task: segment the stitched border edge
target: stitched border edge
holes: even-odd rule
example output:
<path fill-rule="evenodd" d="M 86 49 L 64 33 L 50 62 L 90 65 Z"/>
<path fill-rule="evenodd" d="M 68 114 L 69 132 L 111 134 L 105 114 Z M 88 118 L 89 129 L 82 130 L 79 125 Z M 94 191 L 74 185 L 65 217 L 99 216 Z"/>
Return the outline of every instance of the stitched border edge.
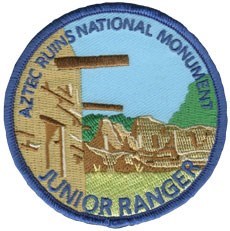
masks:
<path fill-rule="evenodd" d="M 41 198 L 54 209 L 66 216 L 75 220 L 82 221 L 92 224 L 102 225 L 114 228 L 124 227 L 122 226 L 132 225 L 157 218 L 171 211 L 185 203 L 188 200 L 201 188 L 211 175 L 218 161 L 225 142 L 227 122 L 226 101 L 223 88 L 219 74 L 206 49 L 202 46 L 197 38 L 192 34 L 180 23 L 160 11 L 150 8 L 133 4 L 123 3 L 105 3 L 81 8 L 66 14 L 58 19 L 53 21 L 34 37 L 22 53 L 15 66 L 8 85 L 5 96 L 4 113 L 4 118 L 7 140 L 14 162 L 28 184 L 37 194 Z M 42 43 L 47 38 L 56 31 L 72 21 L 80 19 L 87 16 L 103 13 L 111 13 L 111 12 L 135 14 L 151 18 L 175 30 L 189 42 L 200 56 L 206 66 L 213 81 L 216 93 L 218 105 L 218 114 L 217 129 L 215 143 L 213 147 L 207 164 L 199 176 L 195 180 L 189 188 L 183 192 L 176 198 L 155 209 L 142 213 L 125 217 L 104 217 L 78 212 L 63 204 L 55 198 L 41 185 L 27 165 L 18 147 L 14 131 L 14 121 L 13 110 L 15 93 L 23 70 L 28 61 L 32 55 Z"/>

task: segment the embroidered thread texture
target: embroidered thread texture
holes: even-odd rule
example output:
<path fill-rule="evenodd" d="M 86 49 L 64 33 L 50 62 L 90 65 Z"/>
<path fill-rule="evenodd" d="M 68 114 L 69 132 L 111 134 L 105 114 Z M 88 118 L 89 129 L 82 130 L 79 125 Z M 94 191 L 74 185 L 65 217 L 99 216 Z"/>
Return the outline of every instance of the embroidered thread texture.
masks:
<path fill-rule="evenodd" d="M 49 204 L 71 218 L 112 227 L 120 227 L 141 222 L 150 218 L 156 218 L 183 203 L 193 195 L 208 178 L 217 163 L 223 144 L 226 126 L 226 105 L 219 76 L 207 53 L 196 39 L 180 24 L 155 10 L 129 4 L 103 4 L 73 12 L 52 24 L 34 40 L 21 58 L 26 65 L 18 64 L 8 87 L 6 95 L 5 119 L 7 134 L 12 154 L 17 166 L 35 191 Z"/>

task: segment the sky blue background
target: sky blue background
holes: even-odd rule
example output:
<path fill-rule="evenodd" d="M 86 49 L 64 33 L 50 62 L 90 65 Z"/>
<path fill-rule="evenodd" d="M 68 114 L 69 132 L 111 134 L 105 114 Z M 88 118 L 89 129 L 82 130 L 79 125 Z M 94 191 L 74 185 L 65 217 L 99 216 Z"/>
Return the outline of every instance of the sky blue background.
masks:
<path fill-rule="evenodd" d="M 126 67 L 115 67 L 91 69 L 86 69 L 82 70 L 82 86 L 83 102 L 92 102 L 101 103 L 120 104 L 124 106 L 123 113 L 127 116 L 135 117 L 142 115 L 150 115 L 155 118 L 164 122 L 168 122 L 174 112 L 178 110 L 185 97 L 188 90 L 188 85 L 194 80 L 189 70 L 185 67 L 184 63 L 178 55 L 170 50 L 168 46 L 159 42 L 156 38 L 160 31 L 164 29 L 181 39 L 186 46 L 187 43 L 181 36 L 166 26 L 147 18 L 141 16 L 126 14 L 109 14 L 101 14 L 87 17 L 81 20 L 73 22 L 65 27 L 65 30 L 70 29 L 74 31 L 76 25 L 88 24 L 92 20 L 103 18 L 124 17 L 135 18 L 137 22 L 141 20 L 152 25 L 151 31 L 154 37 L 148 37 L 140 33 L 127 30 L 114 31 L 112 30 L 105 30 L 101 32 L 95 32 L 77 39 L 72 45 L 76 55 L 81 56 L 107 55 L 118 54 L 129 54 L 130 65 Z M 92 113 L 109 114 L 117 114 L 116 112 L 96 111 L 83 111 L 84 115 Z M 191 51 L 196 54 L 193 48 L 189 45 Z M 197 54 L 196 59 L 203 63 Z M 206 68 L 203 65 L 203 71 L 207 72 Z"/>

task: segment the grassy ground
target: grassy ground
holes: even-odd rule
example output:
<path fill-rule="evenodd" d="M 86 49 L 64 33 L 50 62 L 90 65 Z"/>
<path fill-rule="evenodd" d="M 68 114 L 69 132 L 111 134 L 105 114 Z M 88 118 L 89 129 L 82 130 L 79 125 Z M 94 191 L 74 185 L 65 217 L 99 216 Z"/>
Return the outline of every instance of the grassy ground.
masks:
<path fill-rule="evenodd" d="M 155 187 L 160 187 L 164 181 L 170 178 L 173 172 L 157 173 L 144 172 L 140 173 L 131 173 L 127 174 L 121 173 L 103 173 L 97 172 L 99 173 L 91 173 L 86 175 L 87 183 L 86 187 L 87 191 L 86 194 L 92 194 L 96 196 L 100 199 L 102 197 L 109 198 L 113 200 L 112 212 L 113 216 L 118 214 L 118 198 L 128 197 L 133 201 L 135 195 L 139 194 L 145 200 L 145 193 L 149 191 L 149 192 L 153 192 Z"/>

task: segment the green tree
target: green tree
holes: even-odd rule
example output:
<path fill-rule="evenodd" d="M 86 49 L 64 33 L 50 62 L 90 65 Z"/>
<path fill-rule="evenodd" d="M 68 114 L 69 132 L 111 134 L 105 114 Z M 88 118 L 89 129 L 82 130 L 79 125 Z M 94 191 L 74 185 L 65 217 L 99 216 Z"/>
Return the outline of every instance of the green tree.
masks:
<path fill-rule="evenodd" d="M 82 136 L 83 134 L 83 140 L 87 142 L 91 141 L 94 137 L 98 129 L 99 123 L 100 121 L 104 116 L 100 114 L 94 115 L 96 114 L 91 114 L 86 116 L 85 115 L 82 119 L 83 129 Z"/>
<path fill-rule="evenodd" d="M 121 114 L 114 115 L 110 116 L 99 114 L 91 114 L 86 116 L 85 115 L 82 119 L 83 129 L 82 136 L 83 134 L 83 140 L 86 142 L 90 142 L 95 136 L 97 132 L 99 127 L 99 123 L 101 119 L 106 118 L 110 119 L 110 121 L 114 123 L 118 123 L 122 124 L 127 131 L 130 131 L 135 118 L 127 117 L 125 115 Z"/>
<path fill-rule="evenodd" d="M 123 114 L 116 114 L 118 115 L 113 115 L 108 118 L 114 123 L 118 123 L 122 124 L 127 131 L 131 131 L 132 126 L 135 119 L 136 118 L 127 117 Z"/>
<path fill-rule="evenodd" d="M 209 95 L 213 104 L 213 105 L 212 109 L 209 109 L 201 107 L 201 104 L 199 100 L 201 96 L 198 91 L 197 85 L 197 82 L 195 81 L 189 85 L 187 94 L 184 103 L 182 103 L 178 111 L 174 113 L 172 117 L 169 121 L 169 124 L 173 124 L 182 127 L 188 127 L 196 125 L 203 125 L 215 127 L 217 122 L 217 104 L 216 100 L 215 91 L 212 81 L 209 75 L 207 75 L 201 79 L 203 80 L 207 79 L 209 84 L 210 93 Z"/>

